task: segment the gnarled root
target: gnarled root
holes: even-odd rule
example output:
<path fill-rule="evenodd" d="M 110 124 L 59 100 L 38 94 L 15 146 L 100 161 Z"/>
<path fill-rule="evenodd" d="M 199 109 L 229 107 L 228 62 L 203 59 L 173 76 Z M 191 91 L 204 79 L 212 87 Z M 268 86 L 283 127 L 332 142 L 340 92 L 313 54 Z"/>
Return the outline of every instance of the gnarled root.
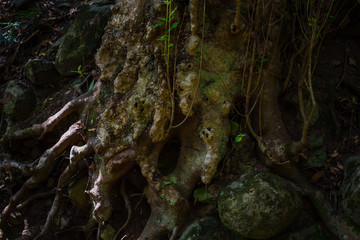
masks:
<path fill-rule="evenodd" d="M 42 182 L 46 180 L 48 176 L 50 167 L 51 167 L 56 157 L 60 155 L 67 147 L 75 144 L 81 140 L 80 133 L 84 126 L 78 122 L 69 127 L 68 132 L 65 132 L 57 143 L 51 148 L 45 151 L 43 155 L 40 158 L 38 164 L 34 167 L 32 176 L 24 183 L 19 191 L 11 197 L 9 203 L 2 212 L 0 220 L 0 226 L 3 227 L 5 226 L 10 214 L 20 202 L 20 201 L 24 199 L 30 189 L 33 189 L 39 186 Z"/>
<path fill-rule="evenodd" d="M 103 158 L 100 163 L 100 169 L 98 170 L 97 177 L 92 188 L 89 193 L 92 199 L 94 208 L 94 217 L 100 225 L 104 225 L 107 220 L 111 217 L 112 210 L 111 203 L 111 195 L 110 191 L 112 186 L 114 182 L 122 177 L 131 170 L 134 165 L 135 151 L 131 149 L 128 149 L 123 151 L 109 159 L 106 165 L 105 164 Z"/>
<path fill-rule="evenodd" d="M 46 222 L 40 234 L 34 239 L 42 239 L 49 231 L 52 224 L 54 218 L 58 212 L 60 207 L 61 197 L 63 192 L 63 188 L 65 187 L 67 182 L 77 171 L 79 163 L 82 160 L 87 156 L 92 153 L 93 149 L 93 144 L 94 140 L 90 140 L 86 145 L 80 147 L 76 146 L 72 146 L 70 153 L 70 163 L 61 175 L 59 179 L 56 191 L 56 195 L 52 205 L 51 209 L 48 214 Z"/>
<path fill-rule="evenodd" d="M 73 146 L 71 153 L 69 165 L 60 177 L 56 196 L 44 228 L 41 234 L 45 234 L 48 231 L 54 216 L 58 211 L 62 189 L 66 185 L 66 181 L 76 172 L 79 161 L 92 152 L 94 140 L 89 141 L 85 146 L 81 147 L 74 146 L 83 140 L 82 131 L 86 128 L 83 124 L 87 108 L 92 105 L 99 93 L 101 83 L 99 80 L 92 90 L 69 102 L 59 111 L 41 124 L 36 124 L 26 129 L 11 133 L 6 133 L 0 141 L 5 150 L 8 142 L 19 139 L 24 139 L 35 136 L 41 139 L 46 133 L 50 131 L 64 118 L 74 112 L 82 113 L 81 120 L 71 125 L 67 131 L 62 135 L 57 143 L 43 153 L 37 162 L 28 164 L 20 163 L 11 159 L 10 155 L 6 154 L 1 155 L 4 160 L 0 163 L 0 168 L 5 170 L 18 169 L 26 176 L 30 176 L 22 186 L 10 199 L 9 203 L 2 212 L 0 219 L 0 227 L 6 228 L 10 214 L 16 207 L 23 208 L 29 201 L 19 204 L 27 195 L 28 191 L 37 187 L 47 179 L 51 168 L 56 158 L 62 154 L 67 148 Z"/>

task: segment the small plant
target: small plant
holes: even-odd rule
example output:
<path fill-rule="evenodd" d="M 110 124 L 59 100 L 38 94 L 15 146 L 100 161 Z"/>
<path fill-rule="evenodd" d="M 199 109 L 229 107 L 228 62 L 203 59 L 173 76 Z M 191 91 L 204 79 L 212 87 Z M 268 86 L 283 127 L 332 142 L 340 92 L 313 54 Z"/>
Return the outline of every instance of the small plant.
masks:
<path fill-rule="evenodd" d="M 5 30 L 5 32 L 0 35 L 0 45 L 3 43 L 7 44 L 8 43 L 17 42 L 17 38 L 15 35 L 15 31 L 20 25 L 19 23 L 1 22 L 0 23 L 2 30 Z"/>
<path fill-rule="evenodd" d="M 245 138 L 246 134 L 242 133 L 239 133 L 235 138 L 236 143 L 237 142 L 241 142 L 244 136 Z"/>
<path fill-rule="evenodd" d="M 87 73 L 83 72 L 82 69 L 82 65 L 79 65 L 76 71 L 71 71 L 72 73 L 76 73 L 82 78 L 86 80 L 87 84 L 88 84 L 87 79 L 85 76 Z M 88 91 L 89 91 L 93 88 L 95 83 L 95 79 L 93 79 L 90 84 L 91 85 L 88 85 Z"/>
<path fill-rule="evenodd" d="M 162 56 L 166 57 L 165 58 L 165 62 L 167 70 L 167 76 L 169 79 L 169 74 L 171 49 L 174 45 L 171 41 L 171 31 L 177 27 L 178 26 L 178 22 L 174 22 L 172 23 L 174 16 L 173 16 L 177 9 L 177 7 L 176 6 L 173 10 L 172 8 L 172 4 L 173 0 L 164 0 L 163 3 L 166 7 L 166 16 L 164 17 L 158 17 L 158 18 L 161 22 L 155 25 L 154 27 L 165 26 L 165 34 L 161 36 L 161 37 L 156 40 L 165 42 L 164 43 L 164 48 Z"/>
<path fill-rule="evenodd" d="M 77 73 L 80 77 L 85 79 L 84 73 L 83 72 L 81 68 L 82 68 L 82 65 L 79 65 L 76 71 L 70 71 L 73 73 Z"/>
<path fill-rule="evenodd" d="M 269 58 L 256 58 L 254 59 L 255 65 L 255 67 L 258 69 L 260 69 L 262 64 L 266 62 L 269 62 Z"/>

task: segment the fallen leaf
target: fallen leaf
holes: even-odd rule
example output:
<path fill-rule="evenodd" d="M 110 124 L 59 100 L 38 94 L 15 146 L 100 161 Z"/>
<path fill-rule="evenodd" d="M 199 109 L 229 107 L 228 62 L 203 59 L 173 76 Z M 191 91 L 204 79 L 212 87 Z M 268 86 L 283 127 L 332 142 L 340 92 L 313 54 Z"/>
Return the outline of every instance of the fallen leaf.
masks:
<path fill-rule="evenodd" d="M 336 151 L 338 150 L 334 150 L 334 151 L 330 156 L 331 158 L 335 158 L 339 156 L 340 156 L 338 152 Z"/>
<path fill-rule="evenodd" d="M 342 164 L 338 162 L 337 165 L 337 167 L 341 170 L 345 169 L 344 168 Z"/>
<path fill-rule="evenodd" d="M 302 152 L 298 154 L 300 157 L 306 160 L 307 160 L 307 155 L 306 157 L 305 153 Z"/>
<path fill-rule="evenodd" d="M 331 173 L 335 174 L 340 170 L 334 167 L 330 167 L 330 169 Z"/>
<path fill-rule="evenodd" d="M 311 181 L 313 182 L 317 182 L 322 176 L 324 172 L 323 170 L 319 172 L 317 172 L 312 176 Z"/>
<path fill-rule="evenodd" d="M 90 132 L 92 132 L 96 131 L 96 128 L 92 128 L 87 130 Z"/>
<path fill-rule="evenodd" d="M 356 62 L 353 58 L 349 57 L 349 65 L 351 65 L 356 66 Z"/>

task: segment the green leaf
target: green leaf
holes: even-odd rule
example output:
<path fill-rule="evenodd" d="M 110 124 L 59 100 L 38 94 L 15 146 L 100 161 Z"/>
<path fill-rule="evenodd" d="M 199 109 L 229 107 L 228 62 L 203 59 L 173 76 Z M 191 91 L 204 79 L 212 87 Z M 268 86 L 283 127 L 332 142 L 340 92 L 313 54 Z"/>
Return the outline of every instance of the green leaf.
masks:
<path fill-rule="evenodd" d="M 163 21 L 168 22 L 168 19 L 167 19 L 163 17 L 158 17 L 159 20 Z"/>
<path fill-rule="evenodd" d="M 269 60 L 269 58 L 265 58 L 261 61 L 264 62 L 268 62 Z"/>
<path fill-rule="evenodd" d="M 93 119 L 91 119 L 90 124 L 93 125 Z"/>
<path fill-rule="evenodd" d="M 164 35 L 162 36 L 156 40 L 160 41 L 164 41 L 168 38 L 166 37 L 168 36 Z"/>
<path fill-rule="evenodd" d="M 81 65 L 78 66 L 78 70 L 80 73 L 81 69 Z"/>
<path fill-rule="evenodd" d="M 162 56 L 167 56 L 167 54 L 165 53 L 163 53 Z"/>
<path fill-rule="evenodd" d="M 164 23 L 160 22 L 162 23 L 158 23 L 154 25 L 154 28 L 159 27 L 164 25 Z"/>
<path fill-rule="evenodd" d="M 170 29 L 173 29 L 177 27 L 179 23 L 180 22 L 174 22 L 171 27 Z"/>
<path fill-rule="evenodd" d="M 247 135 L 245 134 L 241 133 L 239 134 L 235 137 L 235 141 L 238 142 L 242 141 L 243 137 Z"/>
<path fill-rule="evenodd" d="M 173 47 L 175 45 L 171 43 L 169 44 L 169 48 Z"/>
<path fill-rule="evenodd" d="M 162 185 L 161 186 L 162 189 L 166 187 L 164 186 L 166 186 L 172 183 L 171 181 L 163 181 Z"/>
<path fill-rule="evenodd" d="M 88 90 L 90 91 L 94 86 L 95 82 L 95 79 L 93 79 L 92 82 L 91 82 Z"/>
<path fill-rule="evenodd" d="M 170 15 L 173 15 L 174 13 L 177 9 L 177 7 L 175 7 L 172 11 Z"/>

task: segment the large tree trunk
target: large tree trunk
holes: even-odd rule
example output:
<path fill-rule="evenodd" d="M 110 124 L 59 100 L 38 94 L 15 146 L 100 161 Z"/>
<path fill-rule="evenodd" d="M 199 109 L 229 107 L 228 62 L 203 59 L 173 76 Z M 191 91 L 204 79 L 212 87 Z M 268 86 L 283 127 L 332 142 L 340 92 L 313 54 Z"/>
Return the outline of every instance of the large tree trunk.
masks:
<path fill-rule="evenodd" d="M 2 227 L 6 226 L 11 212 L 24 200 L 30 190 L 40 185 L 48 177 L 48 169 L 65 149 L 71 147 L 70 162 L 58 181 L 57 193 L 46 223 L 39 237 L 49 234 L 53 217 L 58 211 L 63 189 L 71 176 L 76 173 L 80 162 L 84 157 L 95 154 L 95 173 L 91 178 L 92 187 L 89 193 L 93 204 L 92 214 L 101 231 L 112 216 L 112 186 L 124 178 L 137 165 L 147 182 L 144 192 L 151 209 L 151 215 L 139 239 L 156 239 L 173 231 L 173 239 L 178 228 L 182 226 L 188 214 L 190 196 L 196 184 L 201 182 L 206 185 L 210 183 L 217 172 L 218 162 L 226 156 L 230 132 L 229 113 L 238 100 L 245 102 L 244 117 L 256 139 L 265 164 L 273 170 L 299 184 L 315 203 L 319 199 L 314 192 L 296 170 L 296 158 L 299 144 L 294 143 L 285 128 L 278 105 L 278 98 L 281 89 L 282 53 L 284 43 L 284 22 L 289 15 L 285 1 L 225 1 L 207 0 L 174 1 L 171 7 L 177 6 L 171 23 L 178 22 L 177 26 L 169 32 L 164 26 L 157 27 L 160 17 L 166 17 L 166 7 L 157 0 L 123 0 L 117 2 L 112 11 L 112 17 L 106 28 L 106 32 L 96 56 L 96 62 L 101 72 L 94 89 L 66 105 L 63 109 L 43 123 L 22 131 L 6 134 L 2 139 L 4 147 L 11 140 L 43 136 L 64 118 L 74 112 L 78 112 L 80 117 L 52 148 L 47 149 L 36 165 L 24 166 L 9 159 L 3 165 L 16 167 L 31 176 L 22 187 L 10 200 L 9 204 L 2 212 L 0 223 Z M 168 150 L 166 161 L 173 162 L 175 167 L 165 174 L 158 168 L 159 156 Z M 84 139 L 79 137 L 85 126 L 90 126 L 90 121 L 97 123 L 96 134 L 91 132 L 85 137 L 86 143 L 79 146 Z M 164 53 L 164 41 L 158 40 L 164 34 L 171 39 L 170 52 Z M 180 141 L 177 151 L 165 148 L 170 141 Z M 260 122 L 252 109 L 260 107 Z M 352 233 L 346 230 L 337 232 L 338 236 Z M 262 130 L 257 135 L 252 126 Z M 264 57 L 271 58 L 267 64 Z"/>

